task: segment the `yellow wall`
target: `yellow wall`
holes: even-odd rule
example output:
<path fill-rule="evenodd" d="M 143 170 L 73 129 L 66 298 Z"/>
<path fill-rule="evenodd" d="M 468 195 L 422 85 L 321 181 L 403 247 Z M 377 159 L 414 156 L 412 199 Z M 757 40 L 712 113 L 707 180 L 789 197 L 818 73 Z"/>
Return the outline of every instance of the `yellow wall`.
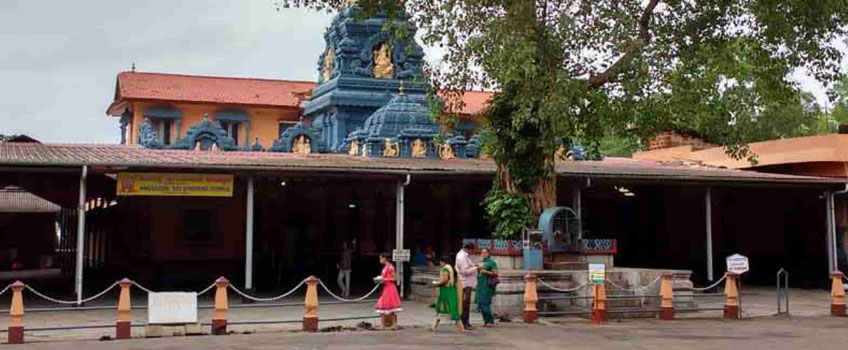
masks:
<path fill-rule="evenodd" d="M 214 120 L 215 111 L 230 108 L 243 110 L 250 116 L 250 127 L 248 140 L 248 130 L 243 124 L 239 131 L 239 147 L 254 143 L 255 137 L 259 137 L 259 141 L 267 150 L 278 137 L 279 121 L 297 121 L 300 116 L 299 110 L 295 110 L 279 108 L 261 108 L 232 106 L 216 104 L 174 104 L 169 105 L 182 111 L 183 115 L 182 122 L 178 137 L 181 138 L 185 137 L 188 129 L 200 122 L 205 114 L 209 115 L 210 120 Z M 132 104 L 134 116 L 131 136 L 127 144 L 136 144 L 143 119 L 144 112 L 147 108 L 163 105 L 160 103 L 136 102 Z M 177 135 L 177 126 L 175 122 L 172 127 L 172 135 Z"/>

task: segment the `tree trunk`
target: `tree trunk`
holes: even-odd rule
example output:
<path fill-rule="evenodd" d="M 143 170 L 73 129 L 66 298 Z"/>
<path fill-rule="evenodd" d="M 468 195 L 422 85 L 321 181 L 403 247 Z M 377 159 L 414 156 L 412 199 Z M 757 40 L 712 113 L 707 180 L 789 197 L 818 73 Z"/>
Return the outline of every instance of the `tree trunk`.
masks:
<path fill-rule="evenodd" d="M 557 201 L 556 180 L 556 176 L 554 172 L 547 176 L 540 177 L 533 190 L 533 194 L 528 194 L 520 193 L 513 182 L 509 169 L 498 164 L 497 170 L 501 188 L 512 194 L 518 193 L 526 196 L 530 215 L 537 219 L 546 208 L 556 206 Z"/>

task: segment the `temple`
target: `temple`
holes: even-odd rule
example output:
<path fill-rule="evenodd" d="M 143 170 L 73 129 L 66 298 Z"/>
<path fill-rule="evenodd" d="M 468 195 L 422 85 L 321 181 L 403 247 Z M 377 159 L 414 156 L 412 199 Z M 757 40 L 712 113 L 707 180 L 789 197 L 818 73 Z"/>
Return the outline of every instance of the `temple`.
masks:
<path fill-rule="evenodd" d="M 114 97 L 107 110 L 121 132 L 121 144 L 107 145 L 0 142 L 0 188 L 22 189 L 48 202 L 57 227 L 53 250 L 19 247 L 16 253 L 32 263 L 21 270 L 53 269 L 58 286 L 67 286 L 72 277 L 78 296 L 88 286 L 125 277 L 154 286 L 200 286 L 222 275 L 246 289 L 271 290 L 287 288 L 311 274 L 328 280 L 334 274 L 342 242 L 358 239 L 354 282 L 370 286 L 368 278 L 378 272 L 377 255 L 383 251 L 406 250 L 454 254 L 469 239 L 512 259 L 523 258 L 519 241 L 491 240 L 492 225 L 482 205 L 497 168 L 482 150 L 480 115 L 492 92 L 466 91 L 456 127 L 449 129 L 434 123 L 426 104 L 427 87 L 420 78 L 424 54 L 419 44 L 394 39 L 382 30 L 385 18 L 357 19 L 355 7 L 347 7 L 337 14 L 324 35 L 325 51 L 317 53 L 316 82 L 126 72 L 118 73 Z M 539 220 L 540 236 L 527 239 L 540 244 L 536 268 L 567 269 L 597 260 L 610 266 L 685 270 L 687 279 L 706 281 L 720 277 L 724 256 L 741 252 L 755 261 L 749 280 L 772 281 L 777 268 L 790 269 L 800 282 L 818 280 L 836 265 L 833 211 L 834 194 L 845 189 L 845 178 L 810 176 L 731 169 L 678 159 L 614 158 L 583 160 L 578 148 L 556 163 L 557 205 Z M 51 264 L 35 265 L 41 255 L 51 255 Z M 534 258 L 529 255 L 516 269 L 526 268 Z M 2 234 L 25 234 L 16 228 Z"/>

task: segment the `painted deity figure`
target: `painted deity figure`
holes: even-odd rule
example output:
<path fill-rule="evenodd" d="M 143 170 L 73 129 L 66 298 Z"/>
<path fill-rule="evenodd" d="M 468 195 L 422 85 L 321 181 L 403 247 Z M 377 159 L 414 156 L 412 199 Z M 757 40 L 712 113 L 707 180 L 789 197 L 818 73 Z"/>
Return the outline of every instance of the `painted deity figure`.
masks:
<path fill-rule="evenodd" d="M 415 139 L 413 142 L 412 147 L 412 156 L 415 157 L 426 157 L 427 152 L 427 148 L 426 144 L 423 140 L 419 139 Z"/>
<path fill-rule="evenodd" d="M 360 152 L 358 143 L 356 140 L 352 140 L 350 144 L 350 147 L 348 153 L 350 155 L 359 155 L 359 151 Z"/>
<path fill-rule="evenodd" d="M 333 70 L 335 66 L 335 56 L 334 51 L 332 47 L 330 47 L 327 52 L 324 58 L 322 73 L 323 81 L 326 82 L 331 79 Z"/>
<path fill-rule="evenodd" d="M 373 75 L 375 78 L 388 79 L 393 78 L 394 74 L 394 66 L 393 68 L 391 53 L 389 47 L 386 43 L 383 43 L 377 51 L 376 49 L 373 53 L 374 60 L 373 71 Z"/>
<path fill-rule="evenodd" d="M 301 135 L 295 139 L 292 146 L 292 153 L 303 154 L 307 154 L 311 153 L 311 142 L 309 138 L 304 135 Z"/>
<path fill-rule="evenodd" d="M 383 152 L 383 156 L 388 157 L 396 157 L 400 154 L 399 153 L 397 142 L 392 142 L 390 138 L 386 138 Z"/>
<path fill-rule="evenodd" d="M 440 159 L 447 160 L 455 158 L 455 156 L 452 147 L 446 142 L 440 145 L 439 152 Z"/>

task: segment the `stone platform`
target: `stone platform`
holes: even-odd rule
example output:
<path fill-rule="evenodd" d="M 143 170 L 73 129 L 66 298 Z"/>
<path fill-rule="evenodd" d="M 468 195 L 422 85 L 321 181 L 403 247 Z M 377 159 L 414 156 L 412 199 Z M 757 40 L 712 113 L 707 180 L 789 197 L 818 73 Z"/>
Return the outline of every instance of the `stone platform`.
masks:
<path fill-rule="evenodd" d="M 611 268 L 606 271 L 607 281 L 606 292 L 609 299 L 608 303 L 609 309 L 621 308 L 629 311 L 611 314 L 610 317 L 646 317 L 648 313 L 639 309 L 655 309 L 659 307 L 659 293 L 660 285 L 657 278 L 664 273 L 672 273 L 676 308 L 694 308 L 696 305 L 693 296 L 693 284 L 690 279 L 692 272 L 687 270 L 673 270 L 626 268 Z M 500 271 L 500 283 L 497 288 L 497 293 L 493 301 L 493 311 L 499 314 L 520 315 L 524 307 L 523 298 L 525 285 L 524 276 L 531 272 L 540 280 L 558 289 L 572 289 L 584 284 L 588 279 L 588 270 L 558 271 L 534 271 L 505 269 Z M 540 300 L 538 304 L 539 311 L 572 311 L 587 310 L 591 305 L 591 291 L 587 286 L 568 293 L 557 292 L 540 282 L 536 284 L 539 297 L 543 299 L 548 296 L 564 296 L 587 297 L 583 299 L 563 300 Z M 438 279 L 438 267 L 413 267 L 410 298 L 423 301 L 434 300 L 438 290 L 428 285 Z M 614 300 L 616 297 L 637 296 L 643 297 Z"/>

